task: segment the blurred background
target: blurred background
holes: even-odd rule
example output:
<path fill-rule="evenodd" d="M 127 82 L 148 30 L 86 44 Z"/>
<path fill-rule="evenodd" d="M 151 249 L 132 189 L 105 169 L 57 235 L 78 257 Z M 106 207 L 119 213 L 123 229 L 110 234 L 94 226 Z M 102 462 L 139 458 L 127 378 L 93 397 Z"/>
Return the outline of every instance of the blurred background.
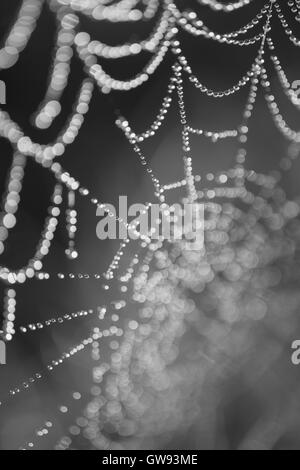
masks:
<path fill-rule="evenodd" d="M 186 388 L 179 386 L 178 399 L 183 411 L 176 430 L 162 430 L 141 445 L 150 448 L 213 449 L 265 448 L 300 448 L 299 390 L 300 384 L 300 369 L 291 364 L 291 342 L 300 337 L 298 285 L 279 287 L 273 309 L 265 319 L 233 332 L 228 341 L 230 350 L 242 351 L 242 355 L 231 360 L 227 349 L 223 350 L 224 360 L 217 363 L 213 372 L 205 382 L 194 383 L 185 377 Z M 165 95 L 174 58 L 171 53 L 147 83 L 134 91 L 104 95 L 96 90 L 85 122 L 74 144 L 68 147 L 61 164 L 101 201 L 117 205 L 119 195 L 127 195 L 131 203 L 143 203 L 154 199 L 151 183 L 124 135 L 115 125 L 116 115 L 123 114 L 137 133 L 146 129 L 153 120 Z M 84 354 L 76 356 L 1 410 L 0 449 L 17 449 L 30 439 L 35 428 L 49 417 L 56 421 L 57 428 L 51 436 L 41 443 L 42 448 L 52 448 L 87 402 L 92 379 L 89 357 Z M 19 61 L 12 69 L 0 73 L 7 86 L 7 105 L 3 107 L 33 141 L 48 143 L 55 139 L 70 115 L 79 88 L 85 75 L 82 64 L 75 54 L 72 60 L 70 78 L 62 99 L 62 112 L 48 131 L 34 129 L 31 118 L 43 98 L 47 87 L 49 70 L 54 51 L 56 23 L 53 13 L 44 5 L 37 27 Z M 49 281 L 32 280 L 17 288 L 16 327 L 111 302 L 115 293 L 105 293 L 99 280 L 58 280 L 54 274 Z M 8 389 L 21 383 L 34 372 L 44 370 L 46 364 L 89 334 L 93 320 L 75 320 L 60 327 L 22 336 L 18 332 L 14 341 L 8 345 L 8 364 L 0 368 L 0 395 L 5 396 Z M 1 264 L 16 269 L 24 265 L 32 255 L 40 236 L 55 181 L 49 172 L 28 159 L 17 225 L 11 233 L 5 254 L 1 256 Z M 76 237 L 79 259 L 69 262 L 64 255 L 67 239 L 63 215 L 50 254 L 46 259 L 45 272 L 104 273 L 118 247 L 118 241 L 99 241 L 96 235 L 97 218 L 95 209 L 83 199 L 77 198 L 78 230 Z M 183 51 L 198 78 L 212 89 L 225 89 L 232 86 L 250 67 L 257 53 L 257 44 L 246 48 L 219 44 L 202 38 L 195 38 L 181 31 Z M 260 89 L 258 101 L 250 126 L 247 167 L 265 173 L 277 168 L 281 159 L 287 154 L 288 144 L 275 128 Z M 218 101 L 208 98 L 186 83 L 185 92 L 188 117 L 194 127 L 206 129 L 232 129 L 239 124 L 248 93 L 248 86 L 233 96 Z M 181 179 L 183 175 L 180 129 L 176 101 L 157 136 L 142 145 L 154 171 L 165 185 Z M 191 139 L 195 173 L 200 175 L 232 167 L 236 152 L 236 141 L 225 141 L 214 144 L 199 136 Z M 112 45 L 135 41 L 149 36 L 157 17 L 147 22 L 116 24 L 94 21 L 80 14 L 82 30 L 89 32 L 91 37 Z M 249 6 L 229 15 L 216 13 L 192 0 L 177 0 L 178 8 L 194 8 L 203 21 L 215 32 L 230 32 L 249 22 L 262 7 L 264 2 L 256 0 Z M 273 22 L 273 37 L 278 55 L 291 81 L 300 79 L 299 51 L 288 39 L 275 15 Z M 148 59 L 147 52 L 136 56 L 112 61 L 101 59 L 106 70 L 119 79 L 130 78 L 143 68 Z M 273 91 L 291 127 L 299 130 L 299 115 L 284 96 L 273 67 L 269 65 Z M 0 37 L 3 42 L 21 4 L 21 0 L 1 0 L 0 5 Z M 0 187 L 3 193 L 13 152 L 9 143 L 1 138 Z M 295 161 L 293 171 L 286 174 L 282 183 L 289 196 L 294 198 L 299 192 L 300 161 Z M 68 396 L 78 389 L 83 398 L 73 405 L 72 413 L 65 416 L 58 410 L 61 405 L 67 405 Z M 300 28 L 282 1 L 282 6 L 294 29 L 300 37 Z M 123 262 L 125 267 L 136 248 L 133 243 L 129 247 Z M 85 449 L 90 445 L 82 439 L 76 446 Z M 109 354 L 108 345 L 103 341 L 103 355 Z M 218 331 L 214 330 L 212 340 L 218 343 Z M 193 417 L 185 426 L 185 414 Z M 192 409 L 185 410 L 188 401 L 193 404 Z M 5 286 L 0 285 L 1 297 Z M 201 397 L 196 393 L 201 387 Z"/>

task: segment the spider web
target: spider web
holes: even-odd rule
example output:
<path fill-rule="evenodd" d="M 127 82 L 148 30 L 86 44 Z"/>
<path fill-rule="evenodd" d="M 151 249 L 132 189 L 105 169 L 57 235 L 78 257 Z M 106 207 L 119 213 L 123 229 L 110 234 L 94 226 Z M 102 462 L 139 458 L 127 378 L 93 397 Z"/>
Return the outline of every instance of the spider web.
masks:
<path fill-rule="evenodd" d="M 73 54 L 80 58 L 88 77 L 83 80 L 71 118 L 54 143 L 44 145 L 34 142 L 4 110 L 0 110 L 0 135 L 11 143 L 14 155 L 3 202 L 1 247 L 4 252 L 10 230 L 14 227 L 27 160 L 31 159 L 48 170 L 56 181 L 43 231 L 34 256 L 17 271 L 1 265 L 0 277 L 5 287 L 2 338 L 14 342 L 18 286 L 35 278 L 46 281 L 50 278 L 100 280 L 105 292 L 120 290 L 117 299 L 110 303 L 21 326 L 20 333 L 27 335 L 91 317 L 93 324 L 91 333 L 22 383 L 9 389 L 1 401 L 0 412 L 20 395 L 26 392 L 73 357 L 89 352 L 92 375 L 91 393 L 83 411 L 56 444 L 55 449 L 81 448 L 83 437 L 91 448 L 116 449 L 140 447 L 156 436 L 174 432 L 179 426 L 189 427 L 198 412 L 196 389 L 203 387 L 216 365 L 225 363 L 221 356 L 221 350 L 233 357 L 239 354 L 228 341 L 238 324 L 246 320 L 257 321 L 263 319 L 274 299 L 269 293 L 278 287 L 298 280 L 299 200 L 288 200 L 279 183 L 283 171 L 290 169 L 299 152 L 300 132 L 288 126 L 273 95 L 265 56 L 269 54 L 287 98 L 298 110 L 300 102 L 277 56 L 272 34 L 273 17 L 278 17 L 290 41 L 296 46 L 300 44 L 282 12 L 279 1 L 267 1 L 253 19 L 240 29 L 224 34 L 212 31 L 195 11 L 182 10 L 170 0 L 72 1 L 45 1 L 25 0 L 0 52 L 0 68 L 12 68 L 27 44 L 43 8 L 49 7 L 57 22 L 56 48 L 45 97 L 33 116 L 35 127 L 47 130 L 61 113 L 60 100 L 71 77 L 70 65 Z M 185 192 L 182 201 L 205 203 L 205 250 L 187 252 L 183 242 L 154 241 L 147 237 L 138 241 L 138 250 L 124 271 L 119 273 L 122 260 L 131 242 L 129 238 L 122 242 L 105 274 L 48 273 L 44 269 L 44 260 L 50 253 L 64 199 L 68 207 L 67 225 L 69 238 L 66 256 L 76 260 L 76 198 L 81 197 L 94 207 L 110 210 L 59 163 L 67 147 L 75 142 L 89 109 L 95 87 L 105 94 L 115 90 L 126 92 L 147 82 L 166 58 L 168 52 L 174 57 L 169 84 L 158 114 L 149 128 L 139 133 L 135 132 L 126 118 L 120 115 L 115 123 L 124 133 L 150 179 L 156 199 L 161 203 L 167 202 L 171 191 L 181 189 Z M 197 78 L 183 52 L 179 30 L 220 43 L 240 47 L 257 47 L 257 55 L 249 69 L 232 87 L 225 90 L 211 90 Z M 256 101 L 258 88 L 263 90 L 270 113 L 279 131 L 292 145 L 279 171 L 261 174 L 246 168 L 249 123 Z M 221 99 L 236 93 L 246 86 L 250 88 L 241 119 L 235 129 L 223 130 L 194 128 L 190 122 L 186 108 L 184 91 L 187 83 L 209 97 Z M 175 98 L 182 131 L 183 177 L 178 182 L 162 182 L 152 169 L 150 159 L 144 154 L 143 142 L 159 133 Z M 148 39 L 113 47 L 92 39 L 81 27 L 80 15 L 116 23 L 145 21 L 158 17 L 154 30 Z M 215 142 L 235 138 L 239 147 L 233 168 L 204 176 L 194 174 L 190 139 L 193 134 Z M 123 80 L 110 76 L 97 58 L 114 60 L 139 54 L 147 50 L 152 56 L 142 71 L 131 79 Z M 44 440 L 60 426 L 49 416 L 35 428 L 32 439 L 20 445 L 23 449 L 42 448 Z M 221 14 L 252 6 L 251 0 L 242 0 L 228 4 L 210 0 L 197 0 L 199 5 Z M 60 413 L 74 416 L 83 395 L 77 391 L 70 394 L 59 407 Z M 201 332 L 206 340 L 195 338 L 186 345 L 185 334 L 188 328 Z M 288 7 L 299 21 L 299 2 L 288 2 Z M 111 352 L 107 357 L 102 356 L 102 343 L 107 338 Z M 179 361 L 179 347 L 187 349 L 186 361 Z M 205 312 L 213 315 L 212 325 L 206 324 Z M 215 334 L 219 335 L 220 348 L 214 346 Z M 187 395 L 189 403 L 187 408 L 181 405 Z M 140 321 L 133 319 L 132 312 L 137 312 Z"/>

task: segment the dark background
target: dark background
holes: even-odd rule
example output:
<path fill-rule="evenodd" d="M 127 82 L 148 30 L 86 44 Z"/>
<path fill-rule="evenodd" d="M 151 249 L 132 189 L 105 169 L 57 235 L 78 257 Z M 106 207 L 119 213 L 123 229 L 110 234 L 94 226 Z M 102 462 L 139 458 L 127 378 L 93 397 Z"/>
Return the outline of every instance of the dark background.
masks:
<path fill-rule="evenodd" d="M 134 130 L 142 131 L 149 126 L 157 112 L 166 90 L 174 57 L 169 53 L 165 61 L 147 83 L 136 90 L 125 93 L 115 92 L 108 96 L 95 92 L 85 123 L 74 144 L 68 147 L 65 155 L 61 159 L 61 165 L 101 200 L 107 203 L 117 203 L 119 195 L 127 195 L 132 203 L 153 200 L 152 186 L 124 136 L 114 124 L 117 109 L 129 120 Z M 55 277 L 56 272 L 99 273 L 104 272 L 118 246 L 118 242 L 100 242 L 96 236 L 97 219 L 94 208 L 85 200 L 77 197 L 79 216 L 79 230 L 75 240 L 80 254 L 79 260 L 68 262 L 64 256 L 67 239 L 63 216 L 52 248 L 45 262 L 45 270 L 55 276 L 49 282 L 32 280 L 17 288 L 17 326 L 23 324 L 103 304 L 108 300 L 99 281 L 58 281 Z M 1 79 L 7 83 L 7 104 L 4 108 L 34 142 L 47 143 L 55 140 L 71 112 L 79 87 L 85 75 L 79 59 L 74 55 L 69 83 L 63 95 L 62 112 L 49 131 L 37 131 L 31 124 L 31 118 L 45 94 L 55 39 L 55 17 L 45 5 L 42 14 L 26 49 L 22 52 L 19 62 L 10 70 L 1 72 Z M 65 402 L 65 397 L 75 389 L 87 394 L 91 375 L 88 359 L 78 355 L 32 390 L 24 393 L 1 413 L 0 448 L 16 448 L 30 438 L 33 429 L 46 418 L 57 415 L 57 406 Z M 44 365 L 89 334 L 90 321 L 76 320 L 56 329 L 21 337 L 18 333 L 14 342 L 8 346 L 8 365 L 0 370 L 0 390 L 3 397 L 11 386 L 16 386 L 35 371 L 43 370 Z M 55 181 L 49 172 L 28 159 L 17 225 L 10 235 L 1 263 L 14 269 L 23 266 L 32 255 L 40 236 Z M 250 67 L 257 53 L 257 44 L 246 48 L 226 45 L 193 37 L 181 32 L 184 53 L 201 81 L 214 89 L 225 89 L 233 85 Z M 239 124 L 249 88 L 245 88 L 234 96 L 219 100 L 209 99 L 187 83 L 185 88 L 188 117 L 194 127 L 213 129 L 235 128 Z M 248 168 L 266 172 L 276 168 L 280 160 L 287 153 L 287 143 L 275 128 L 260 90 L 257 105 L 250 125 Z M 179 179 L 183 176 L 177 108 L 173 106 L 167 119 L 156 137 L 142 145 L 153 168 L 162 182 L 169 183 Z M 234 140 L 213 144 L 201 137 L 191 138 L 195 172 L 201 174 L 229 167 L 233 164 L 236 147 Z M 82 30 L 89 32 L 92 38 L 98 38 L 112 45 L 147 37 L 154 26 L 154 20 L 137 24 L 108 24 L 81 17 Z M 245 24 L 262 8 L 264 1 L 256 0 L 252 5 L 230 15 L 213 13 L 209 8 L 201 7 L 194 1 L 177 1 L 179 7 L 193 7 L 206 24 L 215 31 L 228 32 Z M 273 36 L 278 55 L 291 82 L 300 78 L 299 49 L 291 44 L 274 14 Z M 129 78 L 137 73 L 148 60 L 148 55 L 143 53 L 137 57 L 120 59 L 116 61 L 101 60 L 105 68 L 118 78 Z M 0 36 L 2 44 L 21 4 L 20 0 L 1 0 L 0 5 Z M 243 403 L 238 398 L 234 409 L 228 411 L 228 425 L 233 447 L 238 445 L 240 428 L 245 420 Z M 274 92 L 291 127 L 298 128 L 299 117 L 284 97 L 274 71 L 268 62 Z M 0 139 L 0 188 L 4 188 L 12 154 L 10 143 Z M 293 171 L 285 178 L 284 186 L 292 196 L 298 193 L 300 167 L 296 161 Z M 295 31 L 299 31 L 299 25 L 291 17 L 285 1 L 280 1 Z M 56 439 L 63 431 L 71 416 L 60 418 L 60 428 L 54 434 Z M 130 246 L 124 263 L 134 251 L 134 246 Z M 241 387 L 238 383 L 233 387 L 237 394 Z M 52 447 L 51 438 L 46 445 Z"/>

